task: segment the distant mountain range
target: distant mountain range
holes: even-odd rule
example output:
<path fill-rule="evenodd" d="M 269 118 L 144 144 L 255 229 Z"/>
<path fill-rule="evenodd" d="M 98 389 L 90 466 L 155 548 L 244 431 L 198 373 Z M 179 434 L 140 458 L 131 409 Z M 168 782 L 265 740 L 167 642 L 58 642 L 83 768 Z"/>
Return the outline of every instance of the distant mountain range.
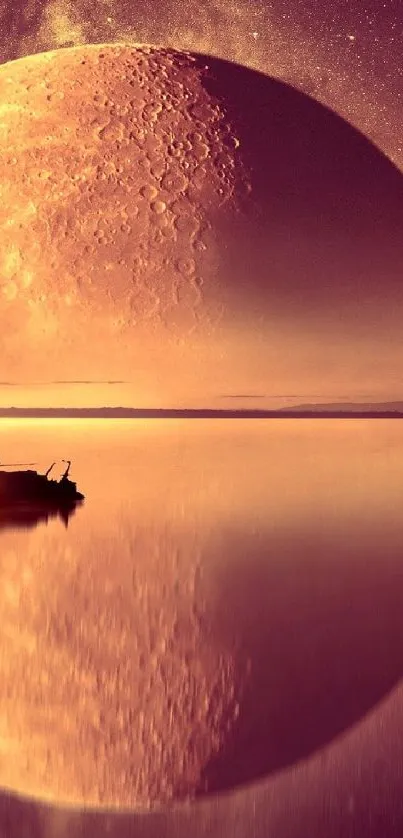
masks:
<path fill-rule="evenodd" d="M 32 408 L 11 407 L 5 408 L 0 408 L 0 418 L 102 418 L 106 419 L 141 418 L 208 418 L 212 419 L 227 418 L 362 418 L 403 418 L 403 400 L 392 402 L 366 403 L 339 403 L 305 404 L 273 410 L 257 409 L 212 409 L 202 408 L 194 409 L 172 408 L 140 408 L 118 407 L 78 408 Z"/>
<path fill-rule="evenodd" d="M 333 412 L 353 414 L 357 413 L 397 413 L 403 414 L 403 401 L 386 401 L 384 402 L 336 402 L 313 404 L 301 404 L 291 408 L 286 408 L 287 412 L 296 411 L 306 411 L 311 413 L 322 412 Z"/>

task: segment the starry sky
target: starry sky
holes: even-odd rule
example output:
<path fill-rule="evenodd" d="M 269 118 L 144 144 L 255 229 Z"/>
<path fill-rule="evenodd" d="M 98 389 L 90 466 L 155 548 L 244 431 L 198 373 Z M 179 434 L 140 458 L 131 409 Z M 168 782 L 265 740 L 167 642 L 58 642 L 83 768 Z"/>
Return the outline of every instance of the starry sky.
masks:
<path fill-rule="evenodd" d="M 71 0 L 51 0 L 47 2 L 40 0 L 4 0 L 0 2 L 1 60 L 6 61 L 40 51 L 76 44 L 122 40 L 153 43 L 200 51 L 239 62 L 290 83 L 330 107 L 367 135 L 403 170 L 403 6 L 400 0 L 267 0 L 208 0 L 201 4 L 196 0 L 187 0 L 185 16 L 182 2 L 175 0 L 134 0 Z"/>

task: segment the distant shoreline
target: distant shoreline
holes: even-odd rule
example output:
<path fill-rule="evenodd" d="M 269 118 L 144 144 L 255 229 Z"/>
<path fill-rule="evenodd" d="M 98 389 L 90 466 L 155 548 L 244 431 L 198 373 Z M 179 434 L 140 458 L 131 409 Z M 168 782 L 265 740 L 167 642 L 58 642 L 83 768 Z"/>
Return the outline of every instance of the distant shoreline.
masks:
<path fill-rule="evenodd" d="M 97 419 L 226 419 L 397 419 L 403 419 L 403 410 L 361 410 L 309 409 L 287 408 L 271 410 L 238 409 L 234 410 L 226 409 L 156 409 L 140 408 L 106 407 L 104 408 L 0 408 L 0 418 L 53 419 L 84 419 L 88 418 Z"/>

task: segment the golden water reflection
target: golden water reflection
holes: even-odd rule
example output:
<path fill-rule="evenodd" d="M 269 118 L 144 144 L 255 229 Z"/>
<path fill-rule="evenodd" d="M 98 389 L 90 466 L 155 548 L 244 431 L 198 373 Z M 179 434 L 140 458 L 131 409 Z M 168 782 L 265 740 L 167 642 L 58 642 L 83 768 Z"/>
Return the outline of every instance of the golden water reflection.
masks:
<path fill-rule="evenodd" d="M 0 422 L 0 458 L 11 462 L 37 459 L 44 471 L 56 457 L 73 459 L 72 475 L 87 498 L 66 527 L 56 518 L 27 531 L 12 528 L 0 531 L 0 782 L 4 787 L 51 800 L 89 805 L 148 806 L 228 788 L 273 772 L 308 755 L 361 718 L 397 683 L 403 672 L 403 529 L 401 515 L 403 432 L 400 422 L 383 420 L 77 420 Z"/>

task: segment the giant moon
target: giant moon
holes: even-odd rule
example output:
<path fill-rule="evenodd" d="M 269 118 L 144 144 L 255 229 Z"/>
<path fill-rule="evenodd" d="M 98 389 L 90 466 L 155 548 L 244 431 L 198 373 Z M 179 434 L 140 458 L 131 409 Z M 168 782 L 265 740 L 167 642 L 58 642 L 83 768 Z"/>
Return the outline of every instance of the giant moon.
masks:
<path fill-rule="evenodd" d="M 1 380 L 118 379 L 133 381 L 138 406 L 212 404 L 221 393 L 319 391 L 333 397 L 355 389 L 394 386 L 403 360 L 400 336 L 403 302 L 402 177 L 368 141 L 333 114 L 298 92 L 255 72 L 214 58 L 154 48 L 117 44 L 59 50 L 15 61 L 0 67 L 0 376 Z"/>

